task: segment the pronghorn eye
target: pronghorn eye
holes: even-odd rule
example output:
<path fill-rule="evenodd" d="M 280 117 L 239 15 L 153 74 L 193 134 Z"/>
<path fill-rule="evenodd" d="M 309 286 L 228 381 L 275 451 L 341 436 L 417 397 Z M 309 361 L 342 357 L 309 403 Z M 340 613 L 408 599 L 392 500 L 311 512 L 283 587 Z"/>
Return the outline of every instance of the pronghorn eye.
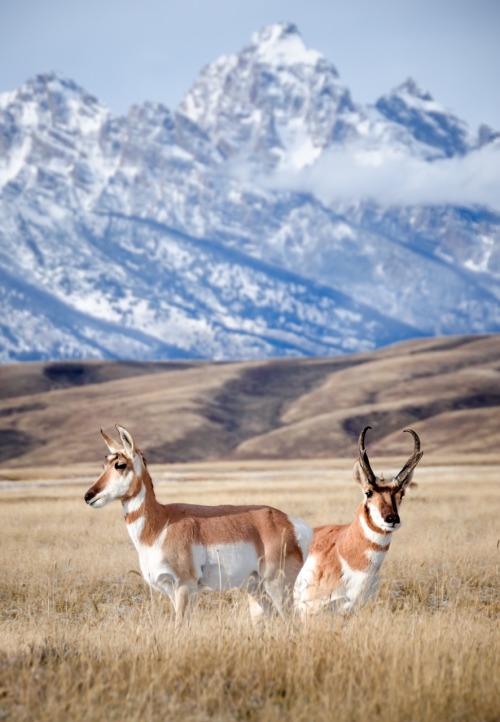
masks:
<path fill-rule="evenodd" d="M 115 465 L 115 469 L 120 470 L 122 470 L 126 468 L 127 464 L 122 462 L 116 462 Z"/>
<path fill-rule="evenodd" d="M 369 498 L 373 495 L 373 491 L 371 490 L 367 490 L 365 493 L 366 497 Z"/>

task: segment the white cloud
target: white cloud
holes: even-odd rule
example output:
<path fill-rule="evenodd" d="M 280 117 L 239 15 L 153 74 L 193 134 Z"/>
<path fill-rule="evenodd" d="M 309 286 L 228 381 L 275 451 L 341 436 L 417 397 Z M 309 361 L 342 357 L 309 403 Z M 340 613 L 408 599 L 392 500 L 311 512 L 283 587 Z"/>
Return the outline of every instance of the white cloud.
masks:
<path fill-rule="evenodd" d="M 313 165 L 299 171 L 278 172 L 264 183 L 268 188 L 312 193 L 326 203 L 356 199 L 371 199 L 385 205 L 439 205 L 443 204 L 462 205 L 485 205 L 500 210 L 500 143 L 493 143 L 461 157 L 428 161 L 399 152 L 363 149 L 359 146 L 327 150 Z"/>

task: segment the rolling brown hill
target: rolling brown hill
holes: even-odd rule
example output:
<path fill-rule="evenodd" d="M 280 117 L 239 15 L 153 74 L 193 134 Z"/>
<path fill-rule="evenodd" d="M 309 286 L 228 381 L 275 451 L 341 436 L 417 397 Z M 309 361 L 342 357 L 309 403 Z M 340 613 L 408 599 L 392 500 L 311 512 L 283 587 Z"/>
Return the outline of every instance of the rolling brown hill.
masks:
<path fill-rule="evenodd" d="M 98 433 L 101 427 L 112 433 L 116 421 L 131 429 L 150 461 L 156 463 L 224 459 L 354 457 L 359 430 L 366 424 L 373 426 L 368 447 L 378 455 L 404 457 L 412 441 L 400 432 L 409 425 L 420 434 L 426 453 L 436 457 L 473 456 L 500 458 L 500 335 L 418 339 L 370 353 L 323 359 L 296 359 L 233 363 L 177 362 L 163 363 L 85 362 L 20 364 L 0 367 L 0 466 L 4 469 L 57 465 L 95 463 L 106 451 Z"/>

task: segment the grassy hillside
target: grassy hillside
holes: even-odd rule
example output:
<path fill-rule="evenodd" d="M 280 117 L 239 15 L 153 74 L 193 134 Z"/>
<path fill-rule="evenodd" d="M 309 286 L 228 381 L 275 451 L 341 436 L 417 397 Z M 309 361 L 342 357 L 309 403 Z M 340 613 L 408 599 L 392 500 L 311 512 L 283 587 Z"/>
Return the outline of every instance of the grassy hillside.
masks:
<path fill-rule="evenodd" d="M 404 457 L 412 443 L 400 431 L 410 425 L 420 434 L 427 456 L 498 458 L 496 441 L 500 424 L 500 335 L 416 340 L 370 353 L 327 359 L 302 359 L 233 363 L 149 363 L 89 362 L 24 364 L 0 367 L 0 466 L 5 470 L 22 467 L 94 463 L 105 450 L 97 431 L 102 427 L 111 432 L 116 421 L 131 429 L 152 463 L 226 459 L 353 457 L 360 428 L 368 423 L 374 427 L 368 443 L 374 454 Z"/>

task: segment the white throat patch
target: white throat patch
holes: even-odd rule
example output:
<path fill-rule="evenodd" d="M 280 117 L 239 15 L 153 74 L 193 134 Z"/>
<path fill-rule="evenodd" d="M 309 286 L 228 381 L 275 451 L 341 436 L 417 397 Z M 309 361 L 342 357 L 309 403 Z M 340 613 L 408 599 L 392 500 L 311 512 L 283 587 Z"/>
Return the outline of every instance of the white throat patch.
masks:
<path fill-rule="evenodd" d="M 361 525 L 364 535 L 369 541 L 382 547 L 389 546 L 391 539 L 392 533 L 385 534 L 381 534 L 371 529 L 362 515 L 359 516 Z M 380 525 L 376 522 L 377 526 Z"/>
<path fill-rule="evenodd" d="M 138 511 L 142 505 L 144 501 L 146 494 L 146 489 L 144 484 L 142 484 L 139 493 L 130 499 L 123 501 L 123 510 L 125 515 Z"/>

